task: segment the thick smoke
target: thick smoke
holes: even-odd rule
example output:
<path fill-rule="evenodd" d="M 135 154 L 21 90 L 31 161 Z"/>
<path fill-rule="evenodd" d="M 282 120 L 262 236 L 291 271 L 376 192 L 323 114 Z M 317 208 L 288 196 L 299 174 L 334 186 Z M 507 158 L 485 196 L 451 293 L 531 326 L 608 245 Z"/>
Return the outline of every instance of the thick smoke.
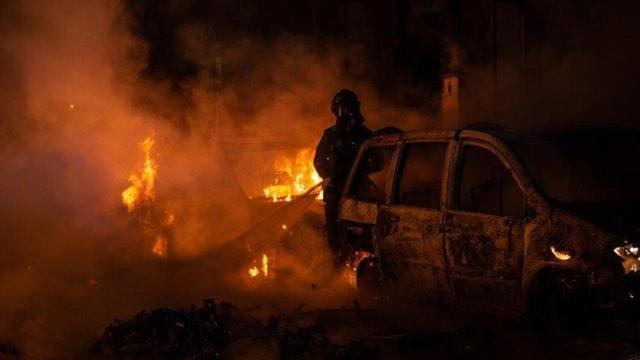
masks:
<path fill-rule="evenodd" d="M 2 81 L 3 106 L 0 181 L 0 204 L 2 236 L 0 258 L 0 300 L 1 306 L 0 336 L 18 344 L 28 357 L 68 356 L 86 343 L 88 334 L 95 334 L 99 323 L 113 315 L 114 308 L 94 296 L 95 278 L 110 267 L 131 263 L 141 253 L 140 236 L 130 229 L 118 203 L 120 193 L 129 173 L 139 160 L 137 143 L 155 129 L 159 137 L 169 137 L 172 131 L 128 105 L 126 84 L 113 80 L 134 72 L 142 58 L 123 56 L 136 47 L 134 39 L 114 25 L 121 11 L 116 2 L 68 1 L 43 4 L 35 1 L 3 2 L 2 73 L 9 81 Z"/>
<path fill-rule="evenodd" d="M 131 14 L 120 2 L 71 0 L 45 3 L 29 0 L 3 3 L 0 42 L 2 112 L 0 122 L 0 247 L 0 339 L 15 343 L 30 358 L 78 356 L 113 316 L 126 316 L 144 307 L 186 305 L 208 295 L 246 298 L 279 294 L 284 298 L 298 294 L 338 300 L 335 287 L 314 293 L 309 284 L 320 279 L 329 282 L 327 251 L 317 231 L 309 230 L 307 243 L 288 247 L 295 253 L 307 254 L 301 259 L 283 253 L 280 261 L 289 264 L 289 274 L 281 276 L 276 288 L 255 289 L 255 285 L 238 283 L 235 276 L 202 271 L 212 263 L 203 256 L 226 244 L 260 219 L 265 209 L 256 209 L 245 194 L 255 192 L 255 184 L 241 176 L 261 171 L 274 160 L 258 150 L 278 149 L 285 151 L 315 146 L 322 129 L 332 124 L 328 106 L 332 94 L 343 87 L 352 87 L 361 94 L 369 126 L 376 128 L 401 117 L 409 127 L 419 127 L 422 120 L 415 115 L 396 112 L 379 105 L 368 82 L 347 80 L 341 70 L 343 58 L 329 45 L 320 46 L 302 37 L 284 36 L 265 42 L 247 35 L 215 43 L 196 26 L 179 29 L 181 49 L 196 65 L 195 75 L 178 83 L 144 74 L 149 62 L 148 44 L 130 32 Z M 119 202 L 122 190 L 129 185 L 127 178 L 143 164 L 139 143 L 152 134 L 156 142 L 152 152 L 158 164 L 155 205 L 177 216 L 172 229 L 172 261 L 154 260 L 148 249 L 152 240 Z"/>

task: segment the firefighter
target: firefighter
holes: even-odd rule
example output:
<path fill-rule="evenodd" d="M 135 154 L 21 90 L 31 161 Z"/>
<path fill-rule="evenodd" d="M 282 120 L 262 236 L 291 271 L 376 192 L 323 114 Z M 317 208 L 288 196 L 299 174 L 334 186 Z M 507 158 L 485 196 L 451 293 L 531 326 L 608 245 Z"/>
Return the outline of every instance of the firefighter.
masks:
<path fill-rule="evenodd" d="M 357 155 L 360 145 L 373 134 L 364 124 L 365 119 L 360 111 L 360 103 L 358 97 L 352 90 L 343 89 L 334 96 L 331 106 L 331 110 L 336 119 L 335 125 L 326 129 L 316 149 L 314 165 L 319 175 L 324 179 L 330 179 L 324 190 L 324 201 L 327 238 L 337 264 L 342 261 L 344 247 L 338 233 L 338 213 L 339 203 L 348 175 Z"/>

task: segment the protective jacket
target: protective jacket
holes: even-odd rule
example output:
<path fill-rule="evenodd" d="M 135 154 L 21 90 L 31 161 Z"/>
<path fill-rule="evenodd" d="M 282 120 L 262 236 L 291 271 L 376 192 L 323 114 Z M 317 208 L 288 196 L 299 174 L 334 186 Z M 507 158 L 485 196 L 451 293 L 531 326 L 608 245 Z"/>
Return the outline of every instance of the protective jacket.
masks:
<path fill-rule="evenodd" d="M 326 129 L 317 147 L 314 162 L 315 169 L 322 178 L 332 178 L 329 184 L 324 193 L 340 195 L 343 189 L 351 168 L 357 156 L 361 144 L 373 134 L 365 125 L 358 124 L 350 131 L 346 131 L 338 126 L 333 126 Z"/>

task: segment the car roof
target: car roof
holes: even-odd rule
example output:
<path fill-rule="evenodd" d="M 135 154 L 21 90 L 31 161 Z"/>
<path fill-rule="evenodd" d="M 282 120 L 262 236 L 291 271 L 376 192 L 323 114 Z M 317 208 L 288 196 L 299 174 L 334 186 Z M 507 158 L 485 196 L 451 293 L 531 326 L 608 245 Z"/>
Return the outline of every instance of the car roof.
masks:
<path fill-rule="evenodd" d="M 394 143 L 399 141 L 414 140 L 447 140 L 452 138 L 456 135 L 456 130 L 420 130 L 416 131 L 412 131 L 382 135 L 376 135 L 367 141 L 370 144 L 381 144 Z"/>
<path fill-rule="evenodd" d="M 506 144 L 513 143 L 550 139 L 563 136 L 572 135 L 603 134 L 619 134 L 634 135 L 640 137 L 640 131 L 636 129 L 626 127 L 611 125 L 596 126 L 594 125 L 578 125 L 563 128 L 536 130 L 512 130 L 497 128 L 486 127 L 474 128 L 474 126 L 459 129 L 439 130 L 421 130 L 374 136 L 366 142 L 371 145 L 395 143 L 401 141 L 426 140 L 437 140 L 446 141 L 455 138 L 470 138 L 480 139 L 492 142 L 503 140 Z"/>

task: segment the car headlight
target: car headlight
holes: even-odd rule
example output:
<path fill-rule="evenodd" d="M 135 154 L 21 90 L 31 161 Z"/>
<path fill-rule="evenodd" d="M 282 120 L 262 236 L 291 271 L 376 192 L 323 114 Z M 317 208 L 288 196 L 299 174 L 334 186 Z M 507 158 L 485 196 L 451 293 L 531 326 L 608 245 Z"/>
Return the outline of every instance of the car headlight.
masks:
<path fill-rule="evenodd" d="M 635 272 L 640 271 L 640 247 L 632 244 L 628 244 L 618 247 L 613 250 L 616 255 L 623 259 L 623 266 L 625 270 L 625 273 Z"/>
<path fill-rule="evenodd" d="M 554 255 L 556 259 L 563 261 L 567 261 L 571 259 L 572 257 L 571 253 L 567 251 L 557 250 L 554 246 L 550 246 L 550 250 L 553 255 Z"/>

